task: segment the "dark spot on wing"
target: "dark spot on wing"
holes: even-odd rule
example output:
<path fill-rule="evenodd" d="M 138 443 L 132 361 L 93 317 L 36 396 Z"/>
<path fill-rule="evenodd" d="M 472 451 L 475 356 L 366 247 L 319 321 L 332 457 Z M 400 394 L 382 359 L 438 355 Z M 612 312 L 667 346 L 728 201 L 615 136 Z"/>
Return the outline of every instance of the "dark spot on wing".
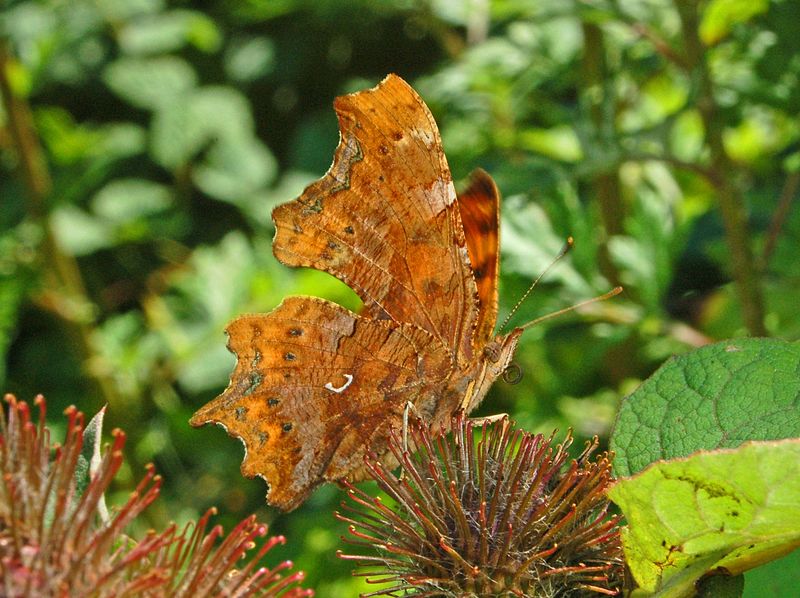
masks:
<path fill-rule="evenodd" d="M 312 204 L 310 201 L 302 201 L 304 207 L 300 213 L 304 216 L 309 216 L 307 215 L 322 213 L 323 209 L 322 203 L 320 198 L 316 198 Z"/>
<path fill-rule="evenodd" d="M 496 227 L 497 227 L 496 223 L 492 220 L 480 220 L 478 228 L 479 232 L 484 235 L 488 235 L 496 232 Z"/>

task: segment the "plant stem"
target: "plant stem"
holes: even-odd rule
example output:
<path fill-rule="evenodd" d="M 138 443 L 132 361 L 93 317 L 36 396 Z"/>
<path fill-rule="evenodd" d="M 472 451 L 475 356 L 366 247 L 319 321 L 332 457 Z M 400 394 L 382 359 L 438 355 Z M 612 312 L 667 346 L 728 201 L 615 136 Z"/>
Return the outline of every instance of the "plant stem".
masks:
<path fill-rule="evenodd" d="M 779 199 L 778 205 L 774 213 L 769 229 L 766 241 L 761 258 L 761 269 L 765 270 L 776 245 L 782 229 L 791 212 L 792 205 L 800 185 L 800 171 L 795 171 L 790 174 L 785 183 Z"/>
<path fill-rule="evenodd" d="M 29 212 L 34 221 L 39 223 L 43 231 L 42 254 L 46 291 L 40 301 L 60 318 L 79 350 L 82 363 L 87 364 L 94 353 L 91 340 L 95 322 L 94 313 L 96 308 L 87 293 L 79 267 L 74 257 L 60 250 L 47 217 L 47 201 L 52 191 L 52 180 L 40 142 L 34 128 L 30 109 L 26 101 L 14 93 L 8 74 L 12 60 L 6 40 L 0 39 L 0 97 L 6 113 L 8 127 L 17 155 L 20 173 L 29 195 Z M 118 394 L 113 380 L 105 374 L 87 368 L 97 385 L 102 397 L 102 402 L 116 404 Z"/>
<path fill-rule="evenodd" d="M 606 83 L 608 79 L 603 33 L 599 26 L 594 23 L 584 22 L 582 26 L 584 41 L 584 47 L 581 72 L 582 76 L 583 93 L 600 147 L 606 147 L 613 142 L 613 99 L 610 95 Z M 607 242 L 608 237 L 622 233 L 623 229 L 623 207 L 620 200 L 621 192 L 618 171 L 618 163 L 613 163 L 606 171 L 597 173 L 592 181 L 599 207 L 606 238 L 601 240 L 599 255 L 600 266 L 605 276 L 615 285 L 619 285 L 619 275 L 608 253 Z"/>
<path fill-rule="evenodd" d="M 698 86 L 699 95 L 697 105 L 704 125 L 709 154 L 709 179 L 715 190 L 726 234 L 726 239 L 731 259 L 732 274 L 741 305 L 744 323 L 752 336 L 766 336 L 763 300 L 753 254 L 751 250 L 743 194 L 735 182 L 737 170 L 725 149 L 723 142 L 724 120 L 715 99 L 714 84 L 707 63 L 706 49 L 699 36 L 698 0 L 674 0 L 680 17 L 688 68 Z"/>

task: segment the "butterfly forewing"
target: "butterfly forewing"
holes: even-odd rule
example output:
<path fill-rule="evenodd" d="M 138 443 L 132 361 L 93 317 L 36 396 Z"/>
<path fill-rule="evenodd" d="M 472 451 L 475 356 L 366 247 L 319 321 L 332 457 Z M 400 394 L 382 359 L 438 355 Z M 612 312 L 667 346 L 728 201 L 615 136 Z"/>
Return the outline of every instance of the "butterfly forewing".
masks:
<path fill-rule="evenodd" d="M 273 249 L 277 259 L 290 266 L 307 266 L 330 272 L 354 289 L 365 303 L 365 313 L 419 326 L 451 348 L 454 362 L 471 357 L 471 341 L 477 315 L 476 289 L 470 268 L 453 185 L 437 128 L 429 111 L 414 90 L 400 78 L 390 75 L 375 89 L 338 98 L 335 103 L 341 137 L 332 166 L 324 177 L 307 188 L 299 198 L 273 210 L 276 232 Z"/>

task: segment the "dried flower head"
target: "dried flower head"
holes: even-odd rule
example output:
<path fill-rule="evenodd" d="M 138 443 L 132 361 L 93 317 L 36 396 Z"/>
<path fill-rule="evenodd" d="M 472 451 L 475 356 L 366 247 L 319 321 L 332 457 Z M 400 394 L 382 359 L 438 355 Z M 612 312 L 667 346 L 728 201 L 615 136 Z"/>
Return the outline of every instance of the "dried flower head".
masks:
<path fill-rule="evenodd" d="M 347 483 L 349 498 L 356 504 L 342 503 L 346 514 L 337 513 L 337 517 L 351 524 L 348 543 L 372 549 L 377 556 L 340 554 L 342 558 L 353 560 L 359 567 L 355 574 L 367 577 L 369 583 L 389 584 L 364 596 L 553 596 L 614 595 L 620 592 L 623 574 L 623 561 L 616 516 L 609 516 L 605 491 L 611 479 L 610 458 L 606 453 L 590 461 L 597 442 L 588 445 L 578 459 L 570 461 L 567 450 L 572 441 L 569 433 L 563 443 L 553 448 L 552 439 L 515 430 L 507 418 L 480 426 L 476 435 L 473 423 L 459 415 L 452 422 L 452 435 L 432 435 L 420 421 L 409 424 L 408 443 L 419 448 L 414 454 L 402 450 L 402 440 L 393 433 L 389 447 L 403 467 L 399 478 L 372 457 L 365 461 L 370 475 L 396 504 L 390 506 Z"/>
<path fill-rule="evenodd" d="M 114 429 L 112 446 L 102 456 L 98 444 L 102 419 L 96 418 L 85 428 L 82 414 L 73 407 L 66 409 L 67 429 L 63 445 L 50 444 L 50 431 L 45 425 L 46 404 L 42 396 L 35 399 L 40 411 L 38 425 L 32 421 L 28 405 L 7 394 L 8 415 L 0 415 L 0 595 L 13 597 L 34 596 L 171 596 L 310 596 L 313 592 L 297 587 L 304 573 L 284 574 L 292 565 L 288 560 L 271 569 L 259 566 L 260 560 L 274 545 L 285 542 L 281 536 L 271 538 L 243 564 L 239 562 L 255 545 L 254 541 L 268 530 L 251 515 L 224 537 L 220 525 L 205 533 L 214 509 L 208 511 L 196 525 L 190 524 L 180 530 L 173 524 L 160 534 L 152 531 L 138 543 L 124 534 L 126 527 L 158 496 L 161 480 L 150 465 L 145 476 L 124 506 L 108 511 L 102 497 L 121 465 L 125 433 Z"/>

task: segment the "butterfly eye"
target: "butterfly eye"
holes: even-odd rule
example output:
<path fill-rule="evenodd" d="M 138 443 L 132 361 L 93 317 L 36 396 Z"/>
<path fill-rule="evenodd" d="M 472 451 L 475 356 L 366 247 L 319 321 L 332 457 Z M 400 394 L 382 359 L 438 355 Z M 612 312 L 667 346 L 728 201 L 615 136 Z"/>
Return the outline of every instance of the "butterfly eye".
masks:
<path fill-rule="evenodd" d="M 514 385 L 520 382 L 523 376 L 523 371 L 521 367 L 515 362 L 511 362 L 502 373 L 502 377 L 504 381 L 509 384 Z"/>
<path fill-rule="evenodd" d="M 484 354 L 487 360 L 493 363 L 495 363 L 499 360 L 500 356 L 500 348 L 498 344 L 493 342 L 484 347 Z"/>

